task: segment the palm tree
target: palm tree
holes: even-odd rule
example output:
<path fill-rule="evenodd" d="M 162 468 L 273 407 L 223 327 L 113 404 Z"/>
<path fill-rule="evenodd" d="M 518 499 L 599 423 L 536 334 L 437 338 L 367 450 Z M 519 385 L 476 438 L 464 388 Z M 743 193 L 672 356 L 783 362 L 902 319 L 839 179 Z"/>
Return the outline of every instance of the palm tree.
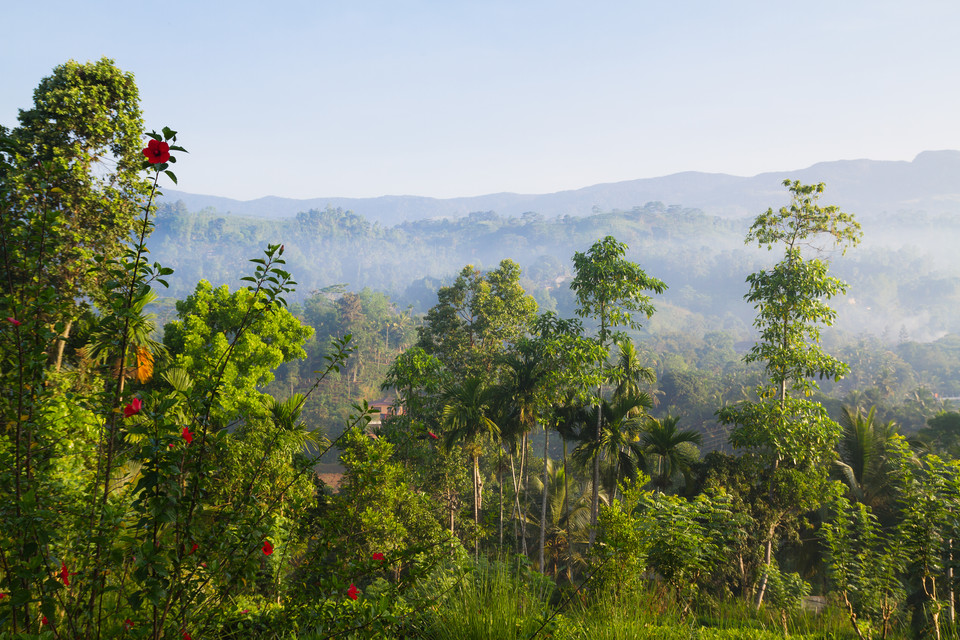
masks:
<path fill-rule="evenodd" d="M 514 488 L 514 516 L 519 514 L 523 552 L 526 553 L 526 522 L 521 505 L 520 493 L 525 485 L 527 438 L 537 422 L 537 415 L 540 408 L 544 384 L 549 374 L 542 358 L 538 357 L 536 346 L 530 342 L 523 342 L 517 350 L 502 357 L 499 362 L 504 365 L 505 381 L 497 389 L 498 398 L 507 410 L 510 429 L 503 432 L 503 441 L 510 444 L 509 453 L 512 473 L 514 452 L 519 445 L 520 458 L 519 483 L 517 477 L 513 472 Z"/>
<path fill-rule="evenodd" d="M 138 382 L 145 383 L 152 377 L 155 356 L 166 354 L 166 346 L 151 338 L 155 328 L 154 314 L 144 314 L 144 308 L 158 297 L 152 290 L 148 289 L 132 298 L 128 314 L 122 317 L 108 315 L 103 323 L 91 334 L 90 341 L 86 348 L 88 356 L 96 362 L 101 363 L 110 358 L 115 358 L 115 371 L 118 376 L 121 393 L 125 385 L 126 378 L 136 378 Z M 117 353 L 124 329 L 127 334 L 127 352 L 121 355 Z"/>
<path fill-rule="evenodd" d="M 847 485 L 852 497 L 876 510 L 889 500 L 893 474 L 887 456 L 888 443 L 897 432 L 897 425 L 892 421 L 881 424 L 876 416 L 876 407 L 872 406 L 865 415 L 859 406 L 854 409 L 844 406 L 841 410 L 840 422 L 843 431 L 838 448 L 839 457 L 835 462 L 842 479 Z"/>
<path fill-rule="evenodd" d="M 609 400 L 603 399 L 599 408 L 602 412 L 601 433 L 599 441 L 592 437 L 583 441 L 574 451 L 574 458 L 581 463 L 599 458 L 606 467 L 605 478 L 601 483 L 613 501 L 616 497 L 616 491 L 620 481 L 625 478 L 635 479 L 639 470 L 643 468 L 645 460 L 645 452 L 639 441 L 645 422 L 649 419 L 645 412 L 652 407 L 652 400 L 648 393 L 640 393 L 635 395 L 616 398 Z M 590 408 L 591 422 L 595 422 L 597 407 Z"/>
<path fill-rule="evenodd" d="M 624 338 L 617 343 L 619 350 L 619 355 L 616 363 L 608 372 L 611 380 L 615 383 L 614 398 L 621 398 L 642 394 L 641 383 L 656 383 L 656 376 L 654 370 L 650 367 L 646 367 L 641 364 L 638 351 L 630 338 Z"/>
<path fill-rule="evenodd" d="M 677 474 L 688 475 L 692 465 L 699 458 L 699 450 L 694 445 L 702 445 L 702 435 L 694 430 L 680 430 L 676 427 L 680 417 L 668 416 L 661 419 L 653 419 L 649 421 L 647 428 L 639 437 L 646 455 L 656 456 L 656 472 L 652 476 L 652 484 L 661 492 L 669 486 Z"/>
<path fill-rule="evenodd" d="M 448 450 L 460 442 L 473 462 L 474 515 L 475 521 L 479 525 L 479 514 L 482 504 L 482 480 L 480 475 L 479 460 L 482 450 L 482 443 L 485 438 L 499 437 L 501 428 L 491 419 L 494 409 L 494 394 L 481 377 L 468 377 L 459 384 L 453 384 L 444 389 L 443 398 L 442 423 L 445 429 L 445 440 Z"/>
<path fill-rule="evenodd" d="M 540 571 L 546 574 L 545 552 L 553 566 L 554 578 L 558 574 L 561 561 L 565 556 L 568 560 L 568 576 L 572 575 L 572 568 L 569 564 L 572 556 L 571 550 L 574 543 L 586 543 L 590 521 L 590 499 L 591 491 L 588 483 L 577 482 L 575 495 L 569 495 L 569 482 L 563 467 L 558 467 L 554 461 L 547 459 L 545 465 L 547 482 L 537 477 L 533 481 L 533 491 L 541 493 L 541 497 L 546 498 L 548 507 L 546 517 L 540 520 L 539 525 L 544 534 L 542 545 Z"/>

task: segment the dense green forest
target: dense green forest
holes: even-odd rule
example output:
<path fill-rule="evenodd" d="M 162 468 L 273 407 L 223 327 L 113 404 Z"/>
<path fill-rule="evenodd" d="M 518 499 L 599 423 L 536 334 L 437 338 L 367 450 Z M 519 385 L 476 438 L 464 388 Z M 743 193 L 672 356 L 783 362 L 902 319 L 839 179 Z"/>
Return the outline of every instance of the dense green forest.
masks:
<path fill-rule="evenodd" d="M 57 66 L 12 129 L 0 128 L 0 412 L 0 638 L 777 638 L 955 638 L 960 496 L 960 329 L 954 316 L 960 279 L 938 255 L 868 240 L 872 223 L 829 205 L 829 188 L 786 181 L 782 200 L 750 220 L 728 221 L 653 202 L 634 209 L 547 220 L 535 213 L 505 219 L 492 212 L 381 228 L 345 211 L 312 211 L 269 223 L 153 205 L 159 184 L 176 183 L 177 131 L 144 133 L 134 78 L 105 60 Z"/>

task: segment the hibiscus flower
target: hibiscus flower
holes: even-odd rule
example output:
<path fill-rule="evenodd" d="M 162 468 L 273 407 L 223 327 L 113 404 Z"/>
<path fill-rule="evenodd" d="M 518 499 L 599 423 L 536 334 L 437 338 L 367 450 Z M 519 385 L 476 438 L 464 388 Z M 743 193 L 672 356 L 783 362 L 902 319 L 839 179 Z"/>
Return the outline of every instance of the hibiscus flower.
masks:
<path fill-rule="evenodd" d="M 150 164 L 158 164 L 168 162 L 170 158 L 169 145 L 165 142 L 153 139 L 151 139 L 147 147 L 143 149 L 143 154 L 147 159 Z"/>
<path fill-rule="evenodd" d="M 125 418 L 128 418 L 139 413 L 141 410 L 143 405 L 142 401 L 138 398 L 133 398 L 129 404 L 125 406 L 123 412 Z"/>

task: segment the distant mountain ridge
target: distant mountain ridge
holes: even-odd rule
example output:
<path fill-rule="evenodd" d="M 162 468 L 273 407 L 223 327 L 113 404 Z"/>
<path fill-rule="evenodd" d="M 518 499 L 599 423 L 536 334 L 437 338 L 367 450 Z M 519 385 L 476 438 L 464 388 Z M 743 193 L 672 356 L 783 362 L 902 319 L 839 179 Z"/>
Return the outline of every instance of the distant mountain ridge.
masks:
<path fill-rule="evenodd" d="M 350 198 L 330 197 L 294 199 L 271 196 L 249 201 L 166 190 L 162 199 L 166 202 L 182 201 L 192 211 L 213 207 L 221 213 L 271 219 L 290 217 L 301 211 L 331 207 L 351 210 L 369 220 L 388 226 L 412 220 L 463 216 L 476 211 L 494 211 L 503 216 L 517 216 L 526 212 L 536 212 L 548 217 L 588 215 L 595 208 L 608 211 L 618 209 L 628 210 L 654 201 L 700 209 L 706 214 L 729 218 L 754 216 L 769 207 L 786 203 L 783 179 L 795 179 L 805 183 L 825 182 L 827 187 L 826 203 L 837 205 L 849 212 L 865 215 L 902 211 L 923 211 L 929 213 L 960 213 L 960 150 L 923 151 L 912 161 L 843 160 L 818 163 L 805 169 L 763 173 L 752 177 L 696 172 L 684 172 L 661 177 L 602 184 L 549 194 L 527 194 L 501 193 L 470 197 L 442 199 L 416 196 L 384 196 L 373 198 Z"/>

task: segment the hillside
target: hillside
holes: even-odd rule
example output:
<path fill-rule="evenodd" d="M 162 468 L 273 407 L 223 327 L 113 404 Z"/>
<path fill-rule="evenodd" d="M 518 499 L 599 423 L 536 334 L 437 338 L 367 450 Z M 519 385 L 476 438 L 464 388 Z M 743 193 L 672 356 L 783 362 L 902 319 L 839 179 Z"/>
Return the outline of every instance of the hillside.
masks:
<path fill-rule="evenodd" d="M 412 196 L 385 196 L 374 198 L 319 197 L 305 200 L 271 197 L 247 201 L 166 190 L 163 201 L 170 203 L 180 200 L 192 211 L 212 207 L 221 213 L 262 218 L 285 218 L 310 209 L 339 208 L 353 211 L 372 222 L 388 225 L 421 219 L 456 217 L 479 211 L 494 211 L 503 216 L 519 216 L 526 212 L 535 212 L 547 217 L 587 214 L 595 210 L 629 209 L 653 201 L 701 209 L 705 214 L 727 218 L 752 216 L 783 198 L 782 181 L 787 178 L 827 183 L 832 203 L 864 216 L 910 211 L 932 214 L 954 213 L 960 210 L 960 151 L 923 151 L 912 161 L 843 160 L 819 163 L 804 169 L 768 172 L 751 177 L 689 172 L 660 177 L 597 185 L 549 194 L 530 195 L 507 193 L 447 199 Z"/>

